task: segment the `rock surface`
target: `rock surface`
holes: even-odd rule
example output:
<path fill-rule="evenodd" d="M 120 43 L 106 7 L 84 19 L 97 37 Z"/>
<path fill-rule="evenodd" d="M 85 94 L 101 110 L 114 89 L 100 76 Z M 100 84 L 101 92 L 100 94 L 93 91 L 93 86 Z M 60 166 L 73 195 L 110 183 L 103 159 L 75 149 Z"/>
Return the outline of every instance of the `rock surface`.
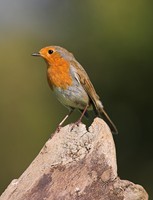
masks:
<path fill-rule="evenodd" d="M 48 140 L 38 155 L 26 170 L 20 177 L 19 179 L 13 180 L 1 196 L 0 200 L 73 200 L 77 199 L 84 200 L 148 200 L 148 195 L 142 186 L 138 185 L 126 180 L 120 180 L 117 174 L 117 167 L 115 147 L 112 135 L 108 126 L 102 119 L 96 118 L 87 132 L 85 124 L 76 125 L 71 132 L 71 125 L 68 125 L 62 128 L 59 133 L 55 133 L 53 137 Z"/>

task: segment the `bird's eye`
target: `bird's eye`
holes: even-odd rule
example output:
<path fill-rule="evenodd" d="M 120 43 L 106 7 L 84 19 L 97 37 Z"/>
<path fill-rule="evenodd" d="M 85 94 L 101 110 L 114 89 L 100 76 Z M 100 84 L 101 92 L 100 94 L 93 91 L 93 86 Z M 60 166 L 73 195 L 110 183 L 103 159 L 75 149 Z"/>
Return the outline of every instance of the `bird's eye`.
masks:
<path fill-rule="evenodd" d="M 51 50 L 48 50 L 48 53 L 51 54 L 53 53 L 53 50 L 49 49 Z"/>

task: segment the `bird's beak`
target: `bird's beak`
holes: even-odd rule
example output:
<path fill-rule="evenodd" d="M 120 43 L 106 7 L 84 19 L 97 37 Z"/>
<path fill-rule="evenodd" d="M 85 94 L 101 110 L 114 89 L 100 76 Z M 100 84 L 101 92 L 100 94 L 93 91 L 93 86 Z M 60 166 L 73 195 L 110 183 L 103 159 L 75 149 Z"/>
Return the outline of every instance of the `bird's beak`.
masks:
<path fill-rule="evenodd" d="M 33 53 L 32 56 L 41 56 L 40 53 Z"/>

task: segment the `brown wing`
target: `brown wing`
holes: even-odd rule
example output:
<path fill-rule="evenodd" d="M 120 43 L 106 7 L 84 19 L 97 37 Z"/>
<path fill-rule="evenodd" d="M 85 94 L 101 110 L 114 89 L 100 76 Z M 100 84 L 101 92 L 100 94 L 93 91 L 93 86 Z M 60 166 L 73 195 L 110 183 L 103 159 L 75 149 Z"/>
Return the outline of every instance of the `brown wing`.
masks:
<path fill-rule="evenodd" d="M 83 68 L 79 63 L 75 61 L 71 61 L 71 63 L 74 67 L 75 65 L 77 75 L 78 75 L 80 83 L 81 83 L 85 91 L 86 91 L 90 98 L 92 102 L 92 103 L 96 110 L 95 110 L 98 115 L 99 113 L 99 105 L 102 108 L 103 107 L 99 99 L 100 99 L 95 90 L 93 85 L 92 84 L 86 72 Z"/>

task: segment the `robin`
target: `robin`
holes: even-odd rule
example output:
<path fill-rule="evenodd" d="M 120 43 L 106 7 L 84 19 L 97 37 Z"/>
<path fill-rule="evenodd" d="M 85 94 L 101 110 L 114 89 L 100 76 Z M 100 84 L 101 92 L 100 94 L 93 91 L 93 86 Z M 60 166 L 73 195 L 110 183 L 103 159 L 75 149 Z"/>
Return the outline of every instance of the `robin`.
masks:
<path fill-rule="evenodd" d="M 57 129 L 60 130 L 62 125 L 75 109 L 79 109 L 82 113 L 78 121 L 74 124 L 78 125 L 81 121 L 84 115 L 88 116 L 87 111 L 93 110 L 95 112 L 96 116 L 103 117 L 108 124 L 113 134 L 118 132 L 115 125 L 105 111 L 100 99 L 95 90 L 85 70 L 75 58 L 72 53 L 69 52 L 65 49 L 59 46 L 49 46 L 43 48 L 37 53 L 33 53 L 32 56 L 37 56 L 41 57 L 46 61 L 47 65 L 47 78 L 51 89 L 55 94 L 57 98 L 64 106 L 68 108 L 69 112 L 59 124 Z"/>

